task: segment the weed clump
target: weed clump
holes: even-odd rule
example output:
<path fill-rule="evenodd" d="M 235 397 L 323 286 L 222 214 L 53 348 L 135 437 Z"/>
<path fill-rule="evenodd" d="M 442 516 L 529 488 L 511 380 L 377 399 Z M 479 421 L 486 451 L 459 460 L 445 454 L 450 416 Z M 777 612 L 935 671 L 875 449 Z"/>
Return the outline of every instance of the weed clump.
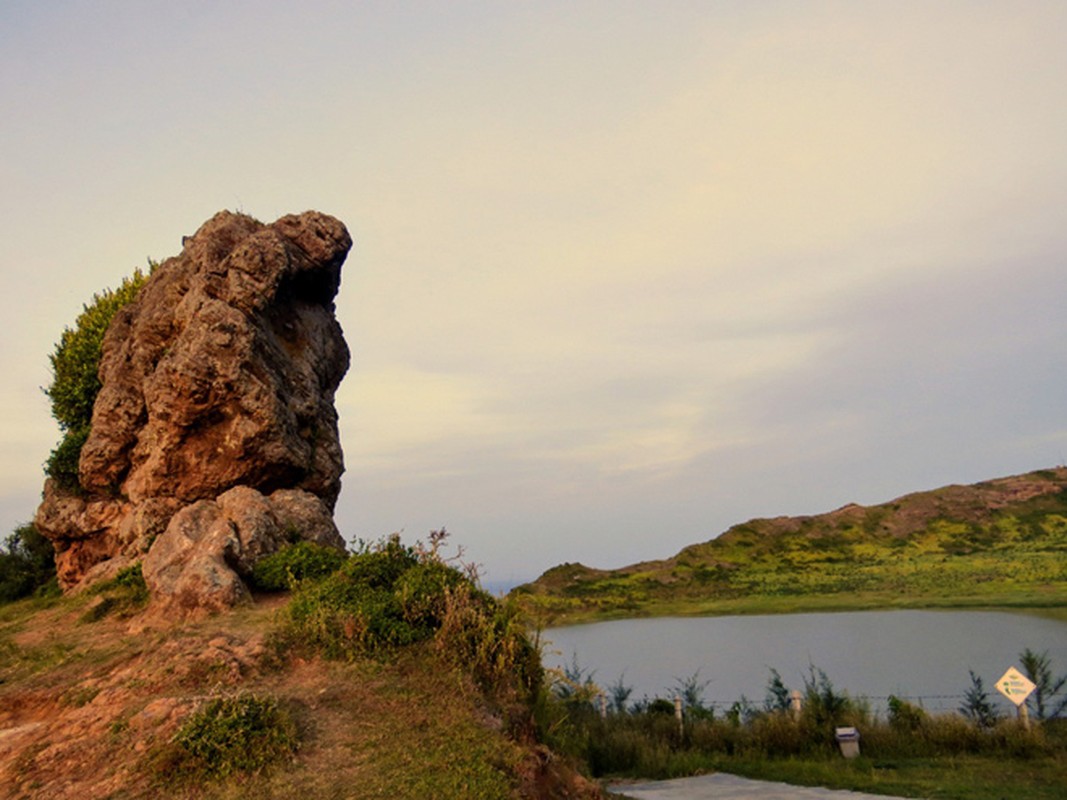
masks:
<path fill-rule="evenodd" d="M 909 732 L 919 731 L 924 725 L 928 724 L 929 716 L 922 708 L 894 695 L 889 695 L 888 700 L 889 725 L 896 731 Z"/>
<path fill-rule="evenodd" d="M 273 697 L 248 693 L 211 699 L 190 717 L 180 728 L 160 765 L 160 772 L 172 774 L 180 779 L 223 778 L 242 772 L 258 772 L 282 758 L 295 752 L 299 744 L 296 727 L 290 715 Z"/>

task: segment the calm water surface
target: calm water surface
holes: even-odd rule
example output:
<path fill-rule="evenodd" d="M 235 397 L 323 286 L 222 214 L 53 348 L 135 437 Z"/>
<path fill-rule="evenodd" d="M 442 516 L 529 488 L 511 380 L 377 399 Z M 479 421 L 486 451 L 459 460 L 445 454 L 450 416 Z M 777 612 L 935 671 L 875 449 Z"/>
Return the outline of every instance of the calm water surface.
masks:
<path fill-rule="evenodd" d="M 559 667 L 571 664 L 573 657 L 604 688 L 619 680 L 635 689 L 630 699 L 673 695 L 677 683 L 697 673 L 701 682 L 707 681 L 704 700 L 726 707 L 744 695 L 759 706 L 764 700 L 770 667 L 777 669 L 788 688 L 800 690 L 812 664 L 824 671 L 838 690 L 869 698 L 877 711 L 889 694 L 919 699 L 928 710 L 956 709 L 970 685 L 969 668 L 981 676 L 991 696 L 1000 699 L 993 685 L 1009 666 L 1018 666 L 1018 655 L 1025 647 L 1049 653 L 1055 675 L 1067 674 L 1067 622 L 1006 612 L 897 610 L 889 611 L 753 616 L 623 620 L 545 630 L 545 665 Z"/>

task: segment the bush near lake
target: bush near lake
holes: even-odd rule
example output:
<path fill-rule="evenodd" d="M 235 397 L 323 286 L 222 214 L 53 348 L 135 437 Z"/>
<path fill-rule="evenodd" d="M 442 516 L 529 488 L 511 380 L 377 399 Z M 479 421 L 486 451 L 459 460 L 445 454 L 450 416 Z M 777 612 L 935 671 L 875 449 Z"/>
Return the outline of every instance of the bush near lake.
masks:
<path fill-rule="evenodd" d="M 346 560 L 347 554 L 331 547 L 327 547 L 310 541 L 302 541 L 287 546 L 278 551 L 263 558 L 255 564 L 250 581 L 253 587 L 265 591 L 283 591 L 296 587 L 301 581 L 322 579 L 338 570 Z"/>
<path fill-rule="evenodd" d="M 1026 676 L 1034 683 L 1035 689 L 1026 702 L 1032 714 L 1039 720 L 1063 717 L 1067 717 L 1067 673 L 1057 677 L 1054 675 L 1048 651 L 1039 653 L 1027 647 L 1019 656 L 1020 663 Z"/>
<path fill-rule="evenodd" d="M 833 730 L 838 726 L 870 724 L 871 716 L 865 705 L 836 690 L 823 671 L 813 668 L 805 683 L 802 714 L 796 719 L 780 704 L 781 679 L 773 670 L 765 703 L 761 708 L 743 697 L 720 717 L 702 698 L 707 682 L 695 675 L 677 682 L 672 694 L 682 700 L 683 720 L 680 726 L 675 714 L 675 702 L 667 698 L 644 699 L 627 707 L 613 702 L 610 713 L 601 713 L 598 688 L 576 663 L 554 674 L 550 694 L 540 710 L 543 731 L 553 746 L 587 762 L 593 776 L 616 775 L 665 779 L 711 768 L 715 755 L 777 757 L 832 754 L 836 747 Z M 618 685 L 612 693 L 620 694 Z"/>
<path fill-rule="evenodd" d="M 514 604 L 499 601 L 477 587 L 471 572 L 443 559 L 439 551 L 447 534 L 443 531 L 431 533 L 431 546 L 405 546 L 396 535 L 352 553 L 336 570 L 321 580 L 298 584 L 286 611 L 282 636 L 288 645 L 303 647 L 332 659 L 350 660 L 369 655 L 386 656 L 404 646 L 430 642 L 438 653 L 464 667 L 486 687 L 516 686 L 529 698 L 539 690 L 542 674 L 539 654 L 527 636 Z"/>

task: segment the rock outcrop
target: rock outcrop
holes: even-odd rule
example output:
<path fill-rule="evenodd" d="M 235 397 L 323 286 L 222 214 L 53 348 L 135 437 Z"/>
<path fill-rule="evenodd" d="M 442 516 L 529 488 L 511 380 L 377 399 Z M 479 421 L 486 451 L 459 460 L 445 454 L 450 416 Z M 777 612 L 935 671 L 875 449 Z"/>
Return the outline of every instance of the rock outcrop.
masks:
<path fill-rule="evenodd" d="M 220 212 L 184 241 L 182 253 L 158 266 L 133 303 L 118 312 L 105 335 L 99 374 L 102 386 L 94 406 L 91 431 L 79 458 L 80 493 L 68 493 L 48 480 L 35 523 L 56 547 L 59 580 L 66 589 L 110 574 L 140 559 L 153 594 L 182 608 L 218 608 L 232 603 L 245 594 L 243 580 L 256 560 L 296 537 L 344 547 L 331 518 L 344 468 L 333 396 L 349 365 L 349 353 L 332 306 L 351 239 L 342 222 L 317 212 L 286 216 L 267 226 L 241 213 Z"/>

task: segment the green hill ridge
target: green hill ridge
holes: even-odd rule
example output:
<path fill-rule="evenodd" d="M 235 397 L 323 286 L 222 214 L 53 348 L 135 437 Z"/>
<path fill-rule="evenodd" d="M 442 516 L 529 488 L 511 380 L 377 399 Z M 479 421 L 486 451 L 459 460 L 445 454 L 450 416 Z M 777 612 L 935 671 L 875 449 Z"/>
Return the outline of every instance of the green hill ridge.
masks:
<path fill-rule="evenodd" d="M 896 607 L 1017 607 L 1051 609 L 1057 616 L 1067 610 L 1067 466 L 910 494 L 873 507 L 850 504 L 820 515 L 755 519 L 733 526 L 716 538 L 686 547 L 673 557 L 610 570 L 594 569 L 578 563 L 563 563 L 513 591 L 530 615 L 544 624 L 640 616 L 683 614 L 766 613 Z"/>

